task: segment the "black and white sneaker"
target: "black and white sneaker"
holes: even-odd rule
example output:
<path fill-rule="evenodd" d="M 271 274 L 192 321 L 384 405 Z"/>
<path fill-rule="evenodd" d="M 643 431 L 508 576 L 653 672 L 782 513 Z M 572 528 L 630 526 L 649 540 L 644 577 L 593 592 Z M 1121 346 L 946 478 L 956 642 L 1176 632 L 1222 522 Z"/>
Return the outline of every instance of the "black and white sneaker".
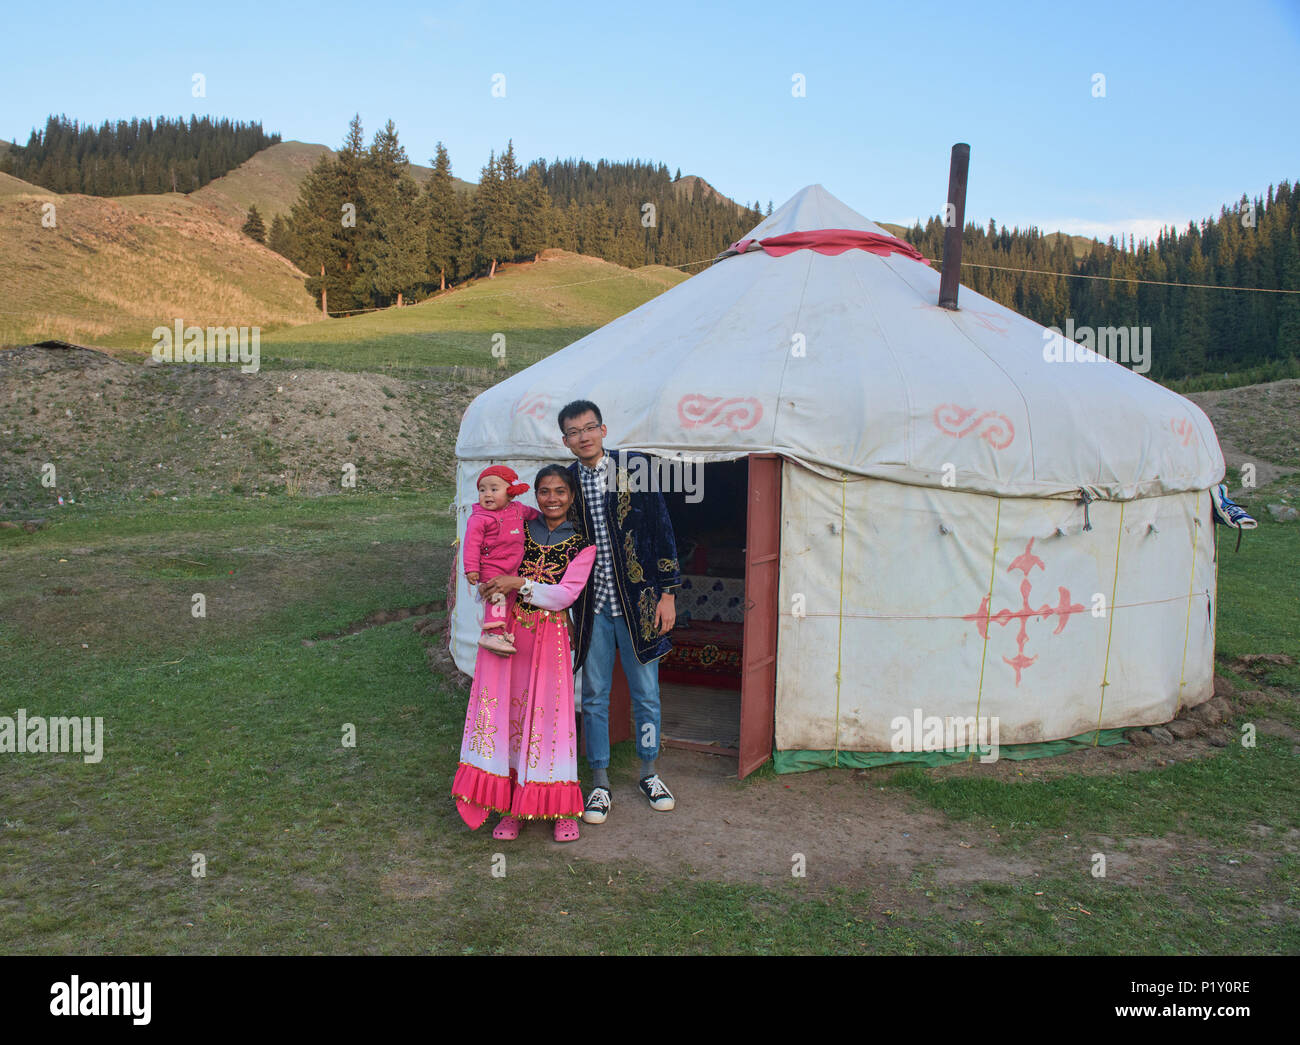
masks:
<path fill-rule="evenodd" d="M 649 801 L 652 808 L 657 811 L 672 811 L 675 807 L 675 798 L 657 774 L 642 779 L 639 783 L 639 788 Z"/>
<path fill-rule="evenodd" d="M 1228 497 L 1226 484 L 1221 484 L 1212 491 L 1212 501 L 1217 521 L 1223 524 L 1243 530 L 1257 528 L 1258 523 L 1242 507 L 1231 501 Z"/>
<path fill-rule="evenodd" d="M 600 824 L 605 822 L 611 805 L 612 797 L 610 791 L 603 787 L 597 786 L 592 789 L 586 801 L 582 817 L 583 821 L 589 824 Z"/>

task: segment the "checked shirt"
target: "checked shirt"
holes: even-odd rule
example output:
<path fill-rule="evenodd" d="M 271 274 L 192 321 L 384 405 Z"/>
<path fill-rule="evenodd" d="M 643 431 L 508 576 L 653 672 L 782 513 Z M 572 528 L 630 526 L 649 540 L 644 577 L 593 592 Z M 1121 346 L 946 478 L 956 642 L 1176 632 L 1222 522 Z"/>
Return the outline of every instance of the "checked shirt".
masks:
<path fill-rule="evenodd" d="M 616 593 L 612 559 L 613 553 L 605 507 L 605 495 L 608 484 L 608 469 L 613 466 L 610 456 L 606 453 L 594 470 L 579 461 L 579 471 L 584 500 L 590 512 L 594 532 L 591 536 L 597 547 L 597 556 L 594 570 L 595 612 L 616 616 L 623 616 Z"/>

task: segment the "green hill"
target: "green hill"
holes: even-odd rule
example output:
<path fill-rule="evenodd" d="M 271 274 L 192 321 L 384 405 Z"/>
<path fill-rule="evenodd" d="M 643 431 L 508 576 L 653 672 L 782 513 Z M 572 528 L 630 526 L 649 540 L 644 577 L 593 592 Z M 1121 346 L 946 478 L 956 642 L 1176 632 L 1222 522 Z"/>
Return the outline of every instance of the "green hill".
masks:
<path fill-rule="evenodd" d="M 694 199 L 698 197 L 704 199 L 713 199 L 723 202 L 731 203 L 739 212 L 745 209 L 743 205 L 727 197 L 701 177 L 693 175 L 685 175 L 671 184 L 678 198 Z"/>
<path fill-rule="evenodd" d="M 287 216 L 298 196 L 302 182 L 322 156 L 334 156 L 334 151 L 322 145 L 293 141 L 278 143 L 259 152 L 239 167 L 191 194 L 193 199 L 213 208 L 225 223 L 241 227 L 251 206 L 255 203 L 268 229 L 275 214 Z M 408 168 L 414 180 L 422 187 L 432 173 L 432 168 L 411 164 Z M 454 178 L 457 188 L 464 192 L 472 192 L 473 184 Z"/>
<path fill-rule="evenodd" d="M 326 146 L 293 141 L 280 143 L 263 150 L 234 170 L 192 193 L 191 198 L 214 208 L 226 222 L 242 226 L 251 205 L 256 205 L 268 227 L 275 214 L 287 214 L 298 195 L 301 182 L 322 156 L 333 154 Z"/>
<path fill-rule="evenodd" d="M 1091 251 L 1094 245 L 1101 242 L 1087 236 L 1067 234 L 1059 231 L 1047 234 L 1043 237 L 1053 248 L 1057 240 L 1063 237 L 1067 239 L 1076 258 L 1086 257 Z"/>
<path fill-rule="evenodd" d="M 493 354 L 493 334 L 504 333 L 504 369 L 507 373 L 530 365 L 688 278 L 687 273 L 657 265 L 631 270 L 603 260 L 552 249 L 544 251 L 537 262 L 503 265 L 493 279 L 482 279 L 460 286 L 415 305 L 326 320 L 298 328 L 278 330 L 262 337 L 262 365 L 311 364 L 344 369 L 445 366 L 498 369 L 501 360 Z"/>
<path fill-rule="evenodd" d="M 283 258 L 221 222 L 210 207 L 179 194 L 102 197 L 54 193 L 0 173 L 0 288 L 0 345 L 52 339 L 110 347 L 148 347 L 152 328 L 183 318 L 187 323 L 270 327 L 308 322 L 319 315 L 303 286 L 304 275 Z M 41 224 L 45 214 L 52 214 L 54 227 Z"/>

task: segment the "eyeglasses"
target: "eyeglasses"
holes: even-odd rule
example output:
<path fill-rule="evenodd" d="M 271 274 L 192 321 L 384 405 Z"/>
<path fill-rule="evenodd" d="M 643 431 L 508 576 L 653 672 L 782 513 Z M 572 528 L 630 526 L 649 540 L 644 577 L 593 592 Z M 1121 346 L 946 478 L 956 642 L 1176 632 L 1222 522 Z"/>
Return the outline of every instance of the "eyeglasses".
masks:
<path fill-rule="evenodd" d="M 580 429 L 573 429 L 567 430 L 564 434 L 566 439 L 572 439 L 581 435 L 585 435 L 593 433 L 599 430 L 603 425 L 599 423 L 593 423 L 587 425 Z"/>

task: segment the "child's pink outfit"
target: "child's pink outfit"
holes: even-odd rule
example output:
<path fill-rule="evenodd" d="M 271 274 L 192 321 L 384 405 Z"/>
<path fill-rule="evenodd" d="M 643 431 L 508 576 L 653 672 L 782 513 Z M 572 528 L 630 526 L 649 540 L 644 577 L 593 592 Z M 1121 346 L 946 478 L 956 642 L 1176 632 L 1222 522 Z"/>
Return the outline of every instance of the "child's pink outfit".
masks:
<path fill-rule="evenodd" d="M 503 575 L 513 575 L 518 571 L 524 555 L 524 529 L 529 520 L 541 518 L 537 509 L 512 499 L 503 509 L 491 510 L 477 504 L 473 505 L 463 544 L 463 564 L 465 574 L 478 573 L 480 584 Z M 484 631 L 505 628 L 508 609 L 515 599 L 512 591 L 508 599 L 500 594 L 494 596 L 485 611 Z"/>

